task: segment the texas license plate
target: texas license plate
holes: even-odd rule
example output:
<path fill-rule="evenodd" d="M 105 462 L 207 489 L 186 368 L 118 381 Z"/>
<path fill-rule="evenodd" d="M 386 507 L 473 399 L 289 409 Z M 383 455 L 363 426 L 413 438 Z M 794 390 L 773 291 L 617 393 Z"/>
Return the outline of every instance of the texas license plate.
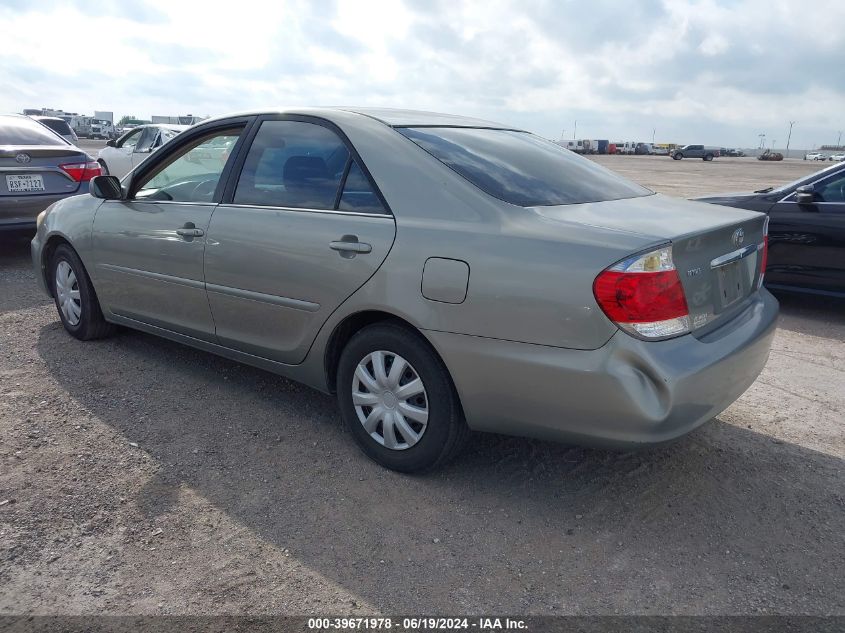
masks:
<path fill-rule="evenodd" d="M 16 193 L 44 191 L 45 188 L 42 174 L 28 174 L 26 175 L 7 175 L 6 180 L 7 188 L 10 193 Z"/>
<path fill-rule="evenodd" d="M 723 307 L 729 306 L 739 299 L 743 296 L 743 279 L 742 268 L 745 264 L 742 260 L 721 266 L 716 269 L 718 278 L 719 289 Z"/>

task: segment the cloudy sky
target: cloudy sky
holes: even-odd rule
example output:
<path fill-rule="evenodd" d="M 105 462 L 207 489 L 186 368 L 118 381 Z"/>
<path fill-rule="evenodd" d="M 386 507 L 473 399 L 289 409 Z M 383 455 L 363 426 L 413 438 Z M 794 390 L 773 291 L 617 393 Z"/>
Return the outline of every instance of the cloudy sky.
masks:
<path fill-rule="evenodd" d="M 665 0 L 483 0 L 462 3 L 457 0 L 366 1 L 241 0 L 216 3 L 173 0 L 109 1 L 0 0 L 0 112 L 46 106 L 90 114 L 95 109 L 147 118 L 154 114 L 216 114 L 268 106 L 305 105 L 371 105 L 416 108 L 479 116 L 524 127 L 550 138 L 572 137 L 577 119 L 577 137 L 649 141 L 655 128 L 657 141 L 754 147 L 760 134 L 784 147 L 790 119 L 796 121 L 790 146 L 803 149 L 835 141 L 845 122 L 845 2 L 838 0 L 707 0 L 688 2 Z"/>

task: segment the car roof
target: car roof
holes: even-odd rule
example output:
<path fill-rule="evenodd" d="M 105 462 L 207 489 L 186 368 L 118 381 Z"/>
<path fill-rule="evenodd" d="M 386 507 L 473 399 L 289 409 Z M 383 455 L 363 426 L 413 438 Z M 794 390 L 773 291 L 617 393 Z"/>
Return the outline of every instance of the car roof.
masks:
<path fill-rule="evenodd" d="M 29 117 L 39 121 L 53 121 L 66 122 L 65 120 L 59 117 L 49 116 L 37 115 L 33 115 Z"/>
<path fill-rule="evenodd" d="M 237 112 L 203 121 L 199 125 L 239 116 L 274 115 L 272 114 L 313 116 L 323 118 L 338 124 L 342 122 L 348 125 L 350 119 L 346 115 L 350 113 L 374 119 L 392 127 L 458 127 L 521 130 L 520 128 L 478 118 L 417 110 L 367 107 L 304 107 L 300 108 L 285 108 Z"/>

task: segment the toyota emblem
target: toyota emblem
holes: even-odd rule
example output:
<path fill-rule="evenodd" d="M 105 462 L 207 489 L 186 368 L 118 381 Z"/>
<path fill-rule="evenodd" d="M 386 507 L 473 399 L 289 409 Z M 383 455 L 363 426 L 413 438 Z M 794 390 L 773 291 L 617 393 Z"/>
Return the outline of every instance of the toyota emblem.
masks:
<path fill-rule="evenodd" d="M 19 163 L 24 164 L 28 163 L 31 161 L 31 157 L 29 154 L 25 153 L 20 153 L 15 156 L 15 160 Z"/>
<path fill-rule="evenodd" d="M 734 230 L 732 237 L 732 241 L 734 245 L 738 247 L 742 245 L 744 241 L 744 230 L 741 228 Z"/>

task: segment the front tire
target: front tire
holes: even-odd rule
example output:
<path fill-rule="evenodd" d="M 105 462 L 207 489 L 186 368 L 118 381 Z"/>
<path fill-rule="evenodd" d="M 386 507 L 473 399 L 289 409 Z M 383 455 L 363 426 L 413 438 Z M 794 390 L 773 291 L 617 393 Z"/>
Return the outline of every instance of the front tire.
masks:
<path fill-rule="evenodd" d="M 673 153 L 673 159 L 676 160 L 680 160 L 683 158 L 683 154 L 679 153 L 675 153 L 674 155 Z"/>
<path fill-rule="evenodd" d="M 104 337 L 113 333 L 115 326 L 105 321 L 95 291 L 85 268 L 75 251 L 68 244 L 60 244 L 51 257 L 49 271 L 54 299 L 62 324 L 71 335 L 80 340 L 90 340 Z"/>
<path fill-rule="evenodd" d="M 392 470 L 408 473 L 434 469 L 458 454 L 469 435 L 457 394 L 446 367 L 425 339 L 411 329 L 393 323 L 383 323 L 366 327 L 353 336 L 341 354 L 338 367 L 336 387 L 342 418 L 361 450 L 374 461 Z"/>

